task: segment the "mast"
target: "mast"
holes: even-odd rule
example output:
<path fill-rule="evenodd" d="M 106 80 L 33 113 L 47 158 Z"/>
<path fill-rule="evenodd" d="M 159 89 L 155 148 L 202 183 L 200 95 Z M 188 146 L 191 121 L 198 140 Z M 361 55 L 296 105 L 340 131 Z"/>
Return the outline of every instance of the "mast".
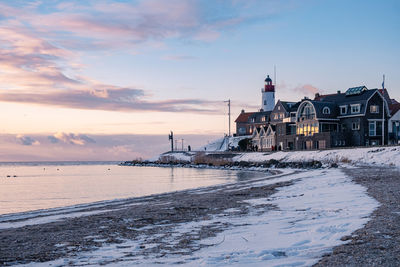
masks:
<path fill-rule="evenodd" d="M 384 118 L 385 108 L 385 104 L 384 89 L 385 75 L 383 74 L 382 91 L 383 106 L 382 109 L 382 146 L 384 145 L 384 141 L 385 137 L 384 138 L 385 133 L 384 131 L 385 127 L 384 126 L 385 122 L 384 120 L 385 116 Z"/>

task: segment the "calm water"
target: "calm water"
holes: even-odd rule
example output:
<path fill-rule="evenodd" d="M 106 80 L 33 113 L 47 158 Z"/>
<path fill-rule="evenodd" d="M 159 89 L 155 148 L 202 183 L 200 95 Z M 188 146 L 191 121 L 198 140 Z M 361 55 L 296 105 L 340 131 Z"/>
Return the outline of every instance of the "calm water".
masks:
<path fill-rule="evenodd" d="M 12 213 L 73 205 L 98 201 L 141 196 L 212 185 L 256 177 L 262 175 L 254 172 L 241 172 L 225 170 L 194 169 L 188 168 L 166 168 L 144 167 L 118 166 L 114 163 L 23 163 L 8 164 L 0 163 L 0 214 Z"/>

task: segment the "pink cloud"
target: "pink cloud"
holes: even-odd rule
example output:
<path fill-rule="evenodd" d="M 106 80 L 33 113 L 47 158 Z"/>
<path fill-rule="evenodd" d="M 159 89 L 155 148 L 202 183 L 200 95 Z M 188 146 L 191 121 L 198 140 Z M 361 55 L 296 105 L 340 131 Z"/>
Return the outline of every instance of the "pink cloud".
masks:
<path fill-rule="evenodd" d="M 146 159 L 156 156 L 161 153 L 169 150 L 170 145 L 167 139 L 168 132 L 157 135 L 90 135 L 82 133 L 60 133 L 48 136 L 44 134 L 26 135 L 19 135 L 20 138 L 25 137 L 26 144 L 23 146 L 21 140 L 17 139 L 15 135 L 5 134 L 0 134 L 0 161 L 68 161 L 91 160 L 107 160 L 122 161 L 135 159 L 140 157 Z M 213 135 L 180 135 L 176 133 L 176 138 L 183 138 L 186 144 L 190 145 L 194 149 L 203 145 L 208 141 L 220 137 Z M 84 144 L 77 144 L 71 140 L 78 140 Z M 34 141 L 40 143 L 40 145 L 34 145 Z M 96 142 L 87 141 L 86 139 L 92 140 Z"/>
<path fill-rule="evenodd" d="M 309 84 L 305 84 L 294 88 L 293 91 L 295 91 L 303 94 L 309 96 L 313 96 L 320 91 L 319 89 Z"/>

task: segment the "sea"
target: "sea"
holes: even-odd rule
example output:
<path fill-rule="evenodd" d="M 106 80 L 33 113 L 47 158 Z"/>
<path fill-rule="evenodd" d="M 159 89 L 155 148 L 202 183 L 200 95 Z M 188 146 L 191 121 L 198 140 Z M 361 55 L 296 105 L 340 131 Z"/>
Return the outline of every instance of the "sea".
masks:
<path fill-rule="evenodd" d="M 34 162 L 10 163 L 0 163 L 0 215 L 69 206 L 100 201 L 138 197 L 187 189 L 202 187 L 260 177 L 263 175 L 256 172 L 172 167 L 147 167 L 119 166 L 118 162 Z"/>

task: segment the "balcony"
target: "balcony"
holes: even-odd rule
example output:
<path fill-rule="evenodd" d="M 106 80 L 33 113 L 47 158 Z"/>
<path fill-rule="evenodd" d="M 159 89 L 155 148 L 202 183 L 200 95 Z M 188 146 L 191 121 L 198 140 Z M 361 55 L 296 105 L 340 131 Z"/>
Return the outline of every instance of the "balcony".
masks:
<path fill-rule="evenodd" d="M 285 123 L 289 123 L 296 122 L 296 117 L 286 117 L 288 118 L 284 118 L 283 121 Z"/>

